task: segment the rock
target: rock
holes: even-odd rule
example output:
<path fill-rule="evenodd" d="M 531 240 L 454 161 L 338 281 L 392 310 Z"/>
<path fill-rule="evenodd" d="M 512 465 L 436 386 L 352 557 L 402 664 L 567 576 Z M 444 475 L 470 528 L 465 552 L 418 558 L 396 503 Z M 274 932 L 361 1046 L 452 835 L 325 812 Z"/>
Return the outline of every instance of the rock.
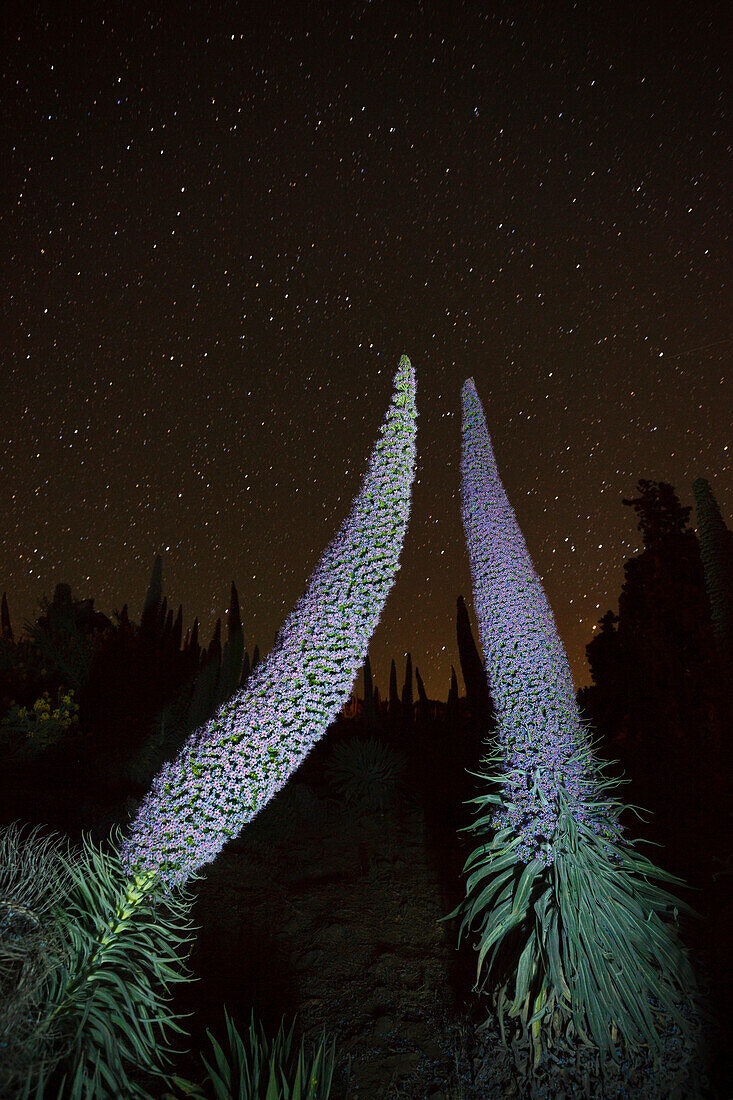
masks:
<path fill-rule="evenodd" d="M 337 923 L 333 924 L 320 930 L 320 936 L 326 943 L 338 943 L 342 942 L 346 939 L 347 933 L 346 927 Z"/>
<path fill-rule="evenodd" d="M 294 967 L 299 971 L 307 969 L 317 965 L 324 955 L 320 950 L 311 950 L 295 958 L 293 962 Z"/>
<path fill-rule="evenodd" d="M 381 1015 L 375 1022 L 373 1030 L 374 1037 L 379 1037 L 387 1035 L 394 1027 L 394 1018 L 389 1015 Z"/>

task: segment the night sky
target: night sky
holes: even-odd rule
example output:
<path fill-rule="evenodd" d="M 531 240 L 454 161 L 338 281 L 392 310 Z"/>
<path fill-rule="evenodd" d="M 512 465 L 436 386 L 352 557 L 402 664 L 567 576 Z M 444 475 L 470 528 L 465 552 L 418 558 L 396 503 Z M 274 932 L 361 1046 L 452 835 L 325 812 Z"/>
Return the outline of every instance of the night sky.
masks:
<path fill-rule="evenodd" d="M 388 406 L 400 354 L 409 355 L 417 374 L 418 464 L 402 566 L 368 651 L 382 696 L 394 656 L 400 688 L 409 650 L 432 698 L 447 698 L 452 662 L 460 675 L 454 617 L 459 592 L 473 615 L 470 571 L 460 513 L 460 388 L 472 375 L 482 400 L 502 479 L 555 615 L 578 688 L 590 680 L 584 650 L 602 613 L 617 606 L 625 560 L 642 548 L 633 510 L 622 505 L 641 477 L 672 482 L 683 504 L 693 504 L 692 480 L 706 476 L 728 523 L 733 511 L 728 234 L 725 6 L 693 3 L 429 3 L 343 1 L 319 4 L 166 4 L 153 16 L 137 3 L 22 3 L 6 8 L 2 27 L 1 388 L 5 440 L 0 485 L 0 589 L 7 591 L 15 637 L 60 580 L 109 616 L 126 602 L 138 621 L 156 552 L 163 554 L 164 594 L 207 645 L 218 615 L 225 625 L 231 580 L 238 586 L 247 649 L 266 652 L 356 495 Z"/>

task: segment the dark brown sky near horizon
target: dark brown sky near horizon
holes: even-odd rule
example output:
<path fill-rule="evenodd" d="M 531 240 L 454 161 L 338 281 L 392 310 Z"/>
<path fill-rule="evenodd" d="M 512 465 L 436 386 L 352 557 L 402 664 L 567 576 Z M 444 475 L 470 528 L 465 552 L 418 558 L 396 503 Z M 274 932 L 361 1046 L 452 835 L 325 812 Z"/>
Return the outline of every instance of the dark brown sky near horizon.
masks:
<path fill-rule="evenodd" d="M 460 674 L 455 633 L 456 596 L 464 595 L 477 634 L 460 508 L 460 390 L 471 375 L 483 403 L 502 480 L 553 609 L 578 688 L 590 680 L 584 650 L 602 613 L 617 606 L 625 561 L 642 547 L 633 511 L 620 501 L 635 494 L 639 477 L 671 482 L 688 506 L 695 476 L 707 477 L 727 522 L 731 521 L 729 219 L 725 184 L 730 135 L 725 93 L 726 10 L 722 4 L 505 4 L 346 2 L 314 4 L 170 4 L 161 15 L 119 0 L 105 5 L 11 4 L 2 21 L 1 332 L 0 386 L 6 435 L 0 483 L 0 579 L 16 634 L 61 580 L 107 615 L 125 603 L 138 620 L 156 552 L 163 554 L 164 594 L 208 644 L 217 616 L 225 622 L 231 580 L 237 584 L 248 650 L 266 651 L 352 504 L 388 405 L 400 354 L 409 354 L 417 374 L 418 466 L 402 565 L 369 648 L 376 682 L 384 694 L 393 656 L 401 679 L 408 650 L 433 698 L 447 697 L 452 663 Z"/>

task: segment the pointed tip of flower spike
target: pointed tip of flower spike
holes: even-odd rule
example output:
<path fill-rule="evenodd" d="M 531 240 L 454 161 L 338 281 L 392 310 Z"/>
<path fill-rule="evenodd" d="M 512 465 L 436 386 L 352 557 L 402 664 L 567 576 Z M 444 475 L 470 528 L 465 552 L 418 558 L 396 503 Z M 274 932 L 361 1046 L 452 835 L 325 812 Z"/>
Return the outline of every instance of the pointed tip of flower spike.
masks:
<path fill-rule="evenodd" d="M 408 356 L 403 354 L 400 358 L 398 368 L 394 380 L 395 387 L 402 388 L 409 386 L 415 387 L 415 371 Z"/>
<path fill-rule="evenodd" d="M 228 841 L 253 819 L 278 791 L 328 727 L 347 698 L 396 575 L 409 515 L 416 460 L 416 376 L 408 356 L 402 356 L 395 378 L 395 388 L 359 493 L 349 514 L 327 549 L 281 632 L 281 641 L 261 664 L 251 683 L 188 738 L 175 759 L 163 765 L 125 840 L 122 855 L 127 873 L 143 875 L 154 871 L 167 886 L 183 886 L 196 870 L 210 864 Z"/>

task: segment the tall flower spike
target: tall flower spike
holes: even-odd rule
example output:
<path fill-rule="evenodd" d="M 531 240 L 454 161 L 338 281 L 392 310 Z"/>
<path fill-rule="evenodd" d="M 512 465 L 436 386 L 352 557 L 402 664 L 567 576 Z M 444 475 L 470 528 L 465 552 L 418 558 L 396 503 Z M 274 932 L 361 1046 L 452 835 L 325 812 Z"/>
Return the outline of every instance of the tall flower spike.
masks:
<path fill-rule="evenodd" d="M 166 887 L 182 886 L 198 868 L 214 860 L 221 848 L 255 817 L 285 783 L 338 714 L 349 694 L 399 567 L 399 558 L 408 521 L 416 454 L 415 374 L 408 357 L 402 356 L 394 381 L 395 391 L 360 490 L 351 509 L 281 631 L 278 645 L 253 671 L 245 687 L 192 736 L 174 761 L 165 765 L 152 784 L 120 853 L 127 875 L 155 874 Z"/>
<path fill-rule="evenodd" d="M 574 1026 L 574 1035 L 613 1055 L 617 1036 L 631 1047 L 646 1044 L 658 1054 L 661 1041 L 651 1006 L 653 1000 L 689 1034 L 688 1019 L 681 1006 L 695 1001 L 695 979 L 673 924 L 688 907 L 651 880 L 680 881 L 637 853 L 621 832 L 618 817 L 625 806 L 603 793 L 621 780 L 604 778 L 577 709 L 570 670 L 547 600 L 498 475 L 483 412 L 472 378 L 463 386 L 462 511 L 473 579 L 474 600 L 488 681 L 497 716 L 495 744 L 483 762 L 494 774 L 477 773 L 492 785 L 473 800 L 480 814 L 468 827 L 480 841 L 463 868 L 468 875 L 466 900 L 443 920 L 464 913 L 459 935 L 476 920 L 480 925 L 477 970 L 479 979 L 488 951 L 490 972 L 500 947 L 517 954 L 503 960 L 503 974 L 493 992 L 503 1036 L 505 1008 L 522 1023 L 538 1064 L 543 1054 L 543 1029 Z"/>
<path fill-rule="evenodd" d="M 546 864 L 553 860 L 552 838 L 559 814 L 558 785 L 563 785 L 572 813 L 595 830 L 611 837 L 618 835 L 618 826 L 607 813 L 600 815 L 591 809 L 594 775 L 592 758 L 576 702 L 570 667 L 554 623 L 552 612 L 498 474 L 485 419 L 472 378 L 463 386 L 462 513 L 472 572 L 474 601 L 489 688 L 496 707 L 498 737 L 505 752 L 507 771 L 505 782 L 506 810 L 497 816 L 496 825 L 510 825 L 521 834 L 520 857 L 527 863 L 534 857 Z"/>

